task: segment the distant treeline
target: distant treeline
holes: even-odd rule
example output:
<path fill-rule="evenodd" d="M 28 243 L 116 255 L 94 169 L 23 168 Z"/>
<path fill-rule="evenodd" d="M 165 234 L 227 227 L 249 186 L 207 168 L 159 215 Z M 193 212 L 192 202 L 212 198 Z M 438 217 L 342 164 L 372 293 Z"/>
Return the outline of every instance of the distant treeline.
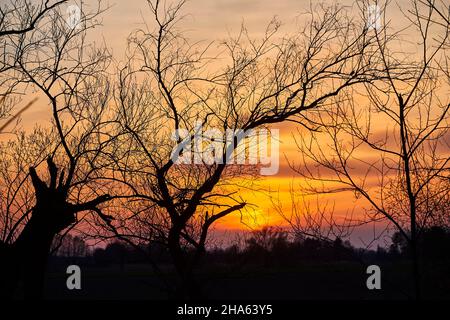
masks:
<path fill-rule="evenodd" d="M 314 262 L 355 261 L 362 259 L 366 261 L 383 261 L 409 258 L 408 246 L 404 238 L 398 233 L 394 233 L 391 239 L 392 243 L 388 248 L 379 247 L 375 250 L 368 250 L 352 246 L 349 241 L 344 241 L 337 237 L 334 241 L 305 237 L 298 237 L 289 240 L 288 234 L 274 227 L 267 227 L 253 233 L 239 244 L 232 245 L 226 248 L 218 248 L 210 249 L 203 258 L 203 262 L 218 264 L 247 264 L 269 266 L 287 266 L 309 261 Z M 150 257 L 153 262 L 163 264 L 172 262 L 169 254 L 164 244 L 154 242 L 149 245 L 142 244 L 135 247 L 119 241 L 115 241 L 109 244 L 104 248 L 98 248 L 90 249 L 80 237 L 67 235 L 64 239 L 57 240 L 57 247 L 54 251 L 53 259 L 75 259 L 81 262 L 102 266 L 113 264 L 148 263 Z M 450 229 L 439 227 L 433 227 L 424 230 L 420 237 L 419 247 L 421 256 L 425 260 L 450 262 Z"/>

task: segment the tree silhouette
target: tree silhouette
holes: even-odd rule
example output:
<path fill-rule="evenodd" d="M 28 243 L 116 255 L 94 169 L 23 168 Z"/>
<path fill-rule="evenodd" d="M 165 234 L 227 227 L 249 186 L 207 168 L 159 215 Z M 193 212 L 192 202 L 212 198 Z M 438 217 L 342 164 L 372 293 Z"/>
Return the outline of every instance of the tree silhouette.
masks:
<path fill-rule="evenodd" d="M 243 167 L 228 165 L 238 143 L 246 141 L 246 137 L 234 137 L 232 143 L 222 141 L 214 156 L 218 161 L 200 163 L 195 165 L 175 163 L 171 153 L 174 149 L 198 135 L 196 124 L 201 123 L 204 129 L 219 128 L 223 130 L 254 130 L 284 121 L 293 121 L 306 124 L 302 114 L 308 110 L 325 107 L 330 99 L 349 86 L 371 80 L 375 73 L 367 59 L 377 39 L 368 33 L 364 21 L 352 19 L 341 6 L 316 6 L 307 16 L 307 21 L 297 34 L 277 38 L 279 22 L 275 20 L 268 25 L 261 39 L 253 39 L 244 26 L 237 36 L 224 41 L 220 46 L 224 53 L 225 66 L 216 67 L 220 58 L 208 53 L 212 44 L 203 46 L 186 38 L 179 26 L 182 21 L 181 10 L 184 2 L 163 5 L 162 1 L 148 1 L 156 28 L 147 27 L 130 35 L 129 57 L 125 66 L 119 70 L 119 81 L 115 100 L 124 134 L 120 136 L 124 161 L 116 162 L 117 180 L 129 182 L 132 195 L 140 200 L 123 204 L 130 214 L 122 214 L 122 222 L 105 225 L 115 235 L 134 243 L 157 241 L 167 245 L 179 278 L 176 295 L 180 297 L 197 297 L 201 294 L 193 272 L 204 254 L 209 228 L 225 216 L 245 209 L 248 203 L 229 187 L 231 182 L 236 186 L 237 176 L 243 181 L 255 174 L 246 174 Z M 187 137 L 182 137 L 179 131 L 187 130 Z M 195 151 L 193 157 L 203 154 Z"/>
<path fill-rule="evenodd" d="M 419 37 L 421 49 L 414 55 L 393 50 L 396 44 L 384 39 L 396 39 L 401 42 L 406 40 L 399 35 L 391 34 L 387 28 L 382 31 L 374 30 L 378 41 L 382 73 L 380 80 L 366 85 L 363 91 L 352 90 L 347 93 L 345 101 L 336 101 L 336 105 L 324 113 L 310 118 L 323 128 L 322 132 L 308 132 L 298 136 L 297 143 L 303 159 L 300 166 L 293 166 L 306 180 L 305 191 L 316 194 L 352 191 L 357 198 L 363 198 L 368 209 L 366 213 L 370 221 L 386 220 L 406 239 L 411 256 L 412 278 L 415 299 L 420 297 L 420 281 L 418 243 L 421 235 L 428 227 L 444 223 L 448 216 L 449 178 L 449 100 L 442 92 L 448 90 L 449 83 L 443 68 L 449 43 L 449 24 L 433 22 L 440 16 L 434 7 L 421 5 L 419 1 L 412 1 L 412 9 L 404 15 L 410 23 L 408 30 Z M 383 130 L 377 130 L 381 123 Z"/>
<path fill-rule="evenodd" d="M 37 24 L 43 19 L 49 16 L 52 10 L 60 6 L 68 0 L 56 1 L 41 1 L 32 5 L 29 1 L 23 0 L 13 0 L 8 3 L 2 4 L 0 8 L 0 46 L 2 53 L 0 64 L 0 87 L 2 91 L 0 91 L 0 120 L 8 117 L 10 112 L 17 103 L 17 93 L 21 93 L 17 90 L 22 78 L 14 72 L 14 68 L 20 55 L 20 50 L 15 50 L 19 47 L 24 44 L 25 36 L 35 29 Z M 29 103 L 7 120 L 7 122 L 0 126 L 0 133 L 23 112 L 32 105 Z"/>
<path fill-rule="evenodd" d="M 19 132 L 17 141 L 8 142 L 7 147 L 16 146 L 10 151 L 6 151 L 5 163 L 12 161 L 19 169 L 15 172 L 4 172 L 4 177 L 9 180 L 8 174 L 15 174 L 14 183 L 6 186 L 8 197 L 2 210 L 2 247 L 6 248 L 1 284 L 7 289 L 2 290 L 7 297 L 11 297 L 20 280 L 24 281 L 25 298 L 40 298 L 42 294 L 44 274 L 48 255 L 54 237 L 63 230 L 74 226 L 79 220 L 77 214 L 81 212 L 101 213 L 97 212 L 97 206 L 111 199 L 106 191 L 109 187 L 101 183 L 105 165 L 110 161 L 109 152 L 111 138 L 102 132 L 108 132 L 105 112 L 108 99 L 108 84 L 104 72 L 110 57 L 104 48 L 91 47 L 85 42 L 86 32 L 98 24 L 96 19 L 103 9 L 100 3 L 98 8 L 91 13 L 85 12 L 79 28 L 69 28 L 59 7 L 50 7 L 51 16 L 44 16 L 35 22 L 36 30 L 30 30 L 26 39 L 18 44 L 15 51 L 20 52 L 17 62 L 12 67 L 14 72 L 20 75 L 20 79 L 41 92 L 49 101 L 54 126 L 46 130 L 36 130 L 27 138 L 22 138 L 28 134 Z M 39 178 L 38 167 L 46 158 L 48 175 L 43 174 Z M 33 149 L 26 143 L 37 144 L 37 153 L 26 154 Z M 24 170 L 25 166 L 30 166 L 29 173 Z M 105 215 L 102 215 L 102 219 L 111 219 Z M 31 193 L 30 182 L 33 188 Z"/>

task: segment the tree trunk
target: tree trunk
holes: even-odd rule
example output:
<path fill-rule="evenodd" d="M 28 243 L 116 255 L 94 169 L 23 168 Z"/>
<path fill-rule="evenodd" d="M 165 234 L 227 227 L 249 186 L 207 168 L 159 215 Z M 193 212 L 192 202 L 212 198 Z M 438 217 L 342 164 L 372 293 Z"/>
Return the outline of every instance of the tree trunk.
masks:
<path fill-rule="evenodd" d="M 55 233 L 53 232 L 46 219 L 42 219 L 47 213 L 38 211 L 40 209 L 34 209 L 32 215 L 22 232 L 13 245 L 13 260 L 18 267 L 19 277 L 23 281 L 24 287 L 24 293 L 25 299 L 41 299 L 43 294 L 44 282 L 48 256 Z M 17 280 L 16 287 L 18 282 Z"/>
<path fill-rule="evenodd" d="M 168 239 L 168 243 L 169 251 L 171 255 L 177 274 L 179 278 L 179 283 L 176 290 L 175 297 L 177 299 L 198 299 L 202 297 L 201 291 L 200 287 L 195 278 L 193 271 L 193 265 L 191 264 L 187 255 L 181 248 L 180 238 L 181 230 L 175 227 L 169 231 Z"/>
<path fill-rule="evenodd" d="M 412 269 L 413 286 L 414 298 L 416 300 L 420 300 L 421 296 L 420 279 L 419 261 L 417 243 L 417 239 L 412 238 L 414 239 L 411 242 L 411 255 L 412 263 L 411 261 Z"/>
<path fill-rule="evenodd" d="M 400 140 L 401 141 L 402 157 L 404 168 L 405 180 L 410 209 L 410 223 L 411 237 L 409 242 L 411 250 L 412 268 L 412 272 L 414 296 L 416 300 L 420 299 L 420 287 L 419 268 L 417 246 L 417 227 L 416 216 L 417 212 L 416 208 L 416 196 L 413 190 L 412 176 L 410 166 L 410 153 L 408 148 L 407 127 L 405 119 L 405 104 L 402 96 L 398 94 L 399 108 Z"/>
<path fill-rule="evenodd" d="M 13 251 L 10 245 L 1 242 L 0 245 L 0 299 L 5 300 L 11 300 L 13 297 L 18 284 L 20 275 L 19 270 L 19 266 L 13 254 Z"/>

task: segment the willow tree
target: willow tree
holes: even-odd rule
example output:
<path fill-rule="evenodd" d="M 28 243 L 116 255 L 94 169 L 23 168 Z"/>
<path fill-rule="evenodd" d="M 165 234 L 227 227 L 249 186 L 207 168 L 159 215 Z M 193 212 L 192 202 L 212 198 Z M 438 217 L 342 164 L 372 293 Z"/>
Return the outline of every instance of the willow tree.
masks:
<path fill-rule="evenodd" d="M 52 122 L 39 124 L 32 132 L 17 132 L 16 137 L 2 144 L 1 188 L 4 195 L 0 215 L 2 254 L 2 292 L 7 298 L 12 296 L 20 281 L 24 282 L 25 298 L 41 298 L 46 263 L 53 239 L 57 234 L 74 226 L 83 218 L 83 213 L 96 213 L 97 206 L 109 200 L 108 188 L 101 178 L 106 175 L 104 168 L 110 163 L 109 150 L 113 150 L 106 110 L 109 97 L 108 77 L 105 73 L 110 61 L 110 56 L 107 50 L 87 41 L 86 37 L 89 30 L 99 25 L 98 17 L 105 10 L 101 2 L 93 8 L 80 4 L 84 12 L 77 25 L 68 24 L 64 8 L 55 5 L 50 7 L 47 0 L 45 6 L 46 13 L 32 22 L 32 28 L 21 36 L 21 41 L 10 44 L 17 58 L 7 72 L 10 77 L 27 86 L 21 89 L 26 93 L 38 95 L 46 108 L 44 112 L 50 116 Z M 28 4 L 32 12 L 34 7 Z"/>

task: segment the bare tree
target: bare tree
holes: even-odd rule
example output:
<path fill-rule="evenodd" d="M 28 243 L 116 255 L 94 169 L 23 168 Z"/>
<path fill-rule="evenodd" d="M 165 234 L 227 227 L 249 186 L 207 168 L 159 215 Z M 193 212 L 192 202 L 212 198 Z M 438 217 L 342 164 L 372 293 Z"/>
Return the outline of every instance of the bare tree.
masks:
<path fill-rule="evenodd" d="M 54 1 L 41 1 L 33 4 L 29 1 L 19 0 L 13 0 L 4 5 L 0 10 L 1 17 L 0 22 L 0 37 L 15 35 L 23 35 L 28 32 L 34 30 L 39 21 L 46 16 L 48 12 L 65 2 L 68 0 Z"/>
<path fill-rule="evenodd" d="M 43 1 L 35 2 L 24 0 L 11 0 L 1 4 L 0 11 L 0 49 L 2 52 L 0 63 L 0 119 L 7 117 L 13 108 L 17 103 L 17 94 L 24 93 L 18 88 L 22 78 L 14 71 L 14 67 L 17 61 L 20 50 L 15 50 L 21 46 L 19 45 L 24 43 L 26 37 L 29 32 L 34 30 L 37 24 L 43 19 L 48 16 L 51 10 L 60 6 L 68 0 L 56 1 Z M 0 128 L 0 133 L 23 112 L 29 108 L 30 104 L 28 103 L 17 112 L 4 124 Z"/>
<path fill-rule="evenodd" d="M 179 164 L 174 160 L 173 151 L 178 149 L 180 157 L 189 156 L 191 142 L 200 134 L 198 124 L 205 130 L 217 128 L 223 132 L 241 130 L 245 132 L 263 128 L 282 121 L 294 121 L 306 125 L 303 114 L 308 110 L 327 106 L 329 99 L 347 87 L 370 80 L 375 73 L 367 60 L 373 53 L 376 37 L 368 33 L 364 21 L 352 18 L 341 6 L 314 6 L 306 16 L 307 21 L 297 34 L 280 37 L 278 33 L 280 23 L 275 19 L 268 25 L 261 39 L 253 39 L 244 26 L 236 37 L 232 37 L 219 44 L 220 55 L 213 55 L 210 44 L 192 43 L 181 30 L 183 1 L 171 4 L 148 0 L 148 4 L 153 17 L 153 25 L 137 31 L 130 36 L 129 57 L 125 66 L 120 69 L 116 100 L 117 108 L 124 134 L 120 138 L 123 155 L 116 165 L 114 178 L 128 183 L 134 197 L 139 197 L 139 201 L 128 201 L 125 205 L 130 213 L 122 215 L 123 219 L 107 224 L 113 235 L 137 242 L 159 241 L 167 245 L 180 280 L 177 295 L 187 297 L 195 297 L 201 294 L 193 273 L 204 253 L 209 230 L 214 223 L 227 215 L 244 210 L 248 204 L 229 184 L 243 184 L 251 174 L 246 174 L 243 166 L 230 165 L 231 160 L 240 150 L 237 146 L 250 140 L 244 135 L 236 135 L 230 140 L 213 138 L 220 147 L 191 152 L 191 160 L 197 156 L 203 161 L 198 164 Z M 206 161 L 201 155 L 210 154 L 215 161 Z"/>
<path fill-rule="evenodd" d="M 336 215 L 336 203 L 329 201 L 325 201 L 316 194 L 311 195 L 304 191 L 300 183 L 300 188 L 295 187 L 295 178 L 289 189 L 290 201 L 287 201 L 279 195 L 270 194 L 269 196 L 274 210 L 288 225 L 290 231 L 296 239 L 303 239 L 308 238 L 317 239 L 323 241 L 332 242 L 338 239 L 348 239 L 352 233 L 355 227 L 363 222 L 356 222 L 353 216 L 355 210 L 350 210 L 342 216 Z M 310 201 L 310 196 L 315 196 L 315 201 Z"/>
<path fill-rule="evenodd" d="M 104 9 L 101 3 L 90 12 L 85 11 L 78 27 L 69 26 L 60 8 L 53 7 L 47 16 L 36 22 L 36 31 L 31 30 L 24 41 L 15 50 L 20 52 L 14 71 L 21 73 L 31 89 L 36 89 L 48 99 L 52 117 L 51 129 L 40 131 L 30 138 L 25 138 L 16 142 L 17 147 L 3 160 L 16 162 L 17 172 L 12 171 L 14 183 L 7 186 L 9 196 L 2 211 L 2 245 L 7 247 L 2 283 L 6 296 L 13 294 L 19 280 L 23 278 L 26 297 L 37 298 L 41 297 L 47 257 L 53 240 L 57 234 L 83 220 L 79 213 L 85 212 L 98 214 L 97 206 L 111 199 L 106 182 L 102 182 L 102 177 L 107 175 L 104 168 L 109 166 L 112 141 L 110 122 L 106 110 L 110 95 L 107 75 L 103 72 L 108 68 L 110 56 L 107 50 L 86 41 L 87 31 L 99 24 L 98 17 Z M 42 147 L 39 151 L 26 154 L 27 150 L 34 150 L 25 144 L 40 142 Z M 48 173 L 38 174 L 38 165 L 46 160 Z M 3 177 L 11 178 L 4 172 Z"/>
<path fill-rule="evenodd" d="M 54 246 L 51 253 L 57 256 L 70 257 L 84 257 L 90 254 L 90 249 L 82 237 L 76 235 L 74 236 L 69 234 L 65 235 L 57 235 L 54 240 Z"/>
<path fill-rule="evenodd" d="M 397 51 L 395 43 L 386 43 L 385 39 L 392 39 L 388 28 L 374 31 L 378 40 L 381 68 L 385 75 L 378 81 L 365 84 L 365 88 L 353 88 L 341 99 L 337 100 L 335 106 L 322 114 L 311 115 L 310 120 L 322 127 L 321 131 L 298 134 L 297 143 L 302 158 L 301 165 L 292 165 L 305 179 L 304 191 L 316 194 L 340 192 L 353 192 L 356 198 L 362 198 L 367 209 L 366 214 L 371 221 L 385 220 L 402 234 L 408 243 L 411 251 L 412 280 L 415 298 L 420 298 L 420 283 L 418 241 L 422 232 L 431 225 L 448 223 L 449 175 L 449 112 L 450 106 L 448 98 L 449 81 L 445 74 L 449 71 L 442 68 L 449 45 L 449 23 L 434 23 L 441 16 L 434 6 L 421 5 L 422 1 L 412 1 L 412 9 L 404 14 L 409 24 L 407 35 L 420 38 L 420 50 L 415 54 Z M 400 43 L 407 40 L 397 35 Z"/>

